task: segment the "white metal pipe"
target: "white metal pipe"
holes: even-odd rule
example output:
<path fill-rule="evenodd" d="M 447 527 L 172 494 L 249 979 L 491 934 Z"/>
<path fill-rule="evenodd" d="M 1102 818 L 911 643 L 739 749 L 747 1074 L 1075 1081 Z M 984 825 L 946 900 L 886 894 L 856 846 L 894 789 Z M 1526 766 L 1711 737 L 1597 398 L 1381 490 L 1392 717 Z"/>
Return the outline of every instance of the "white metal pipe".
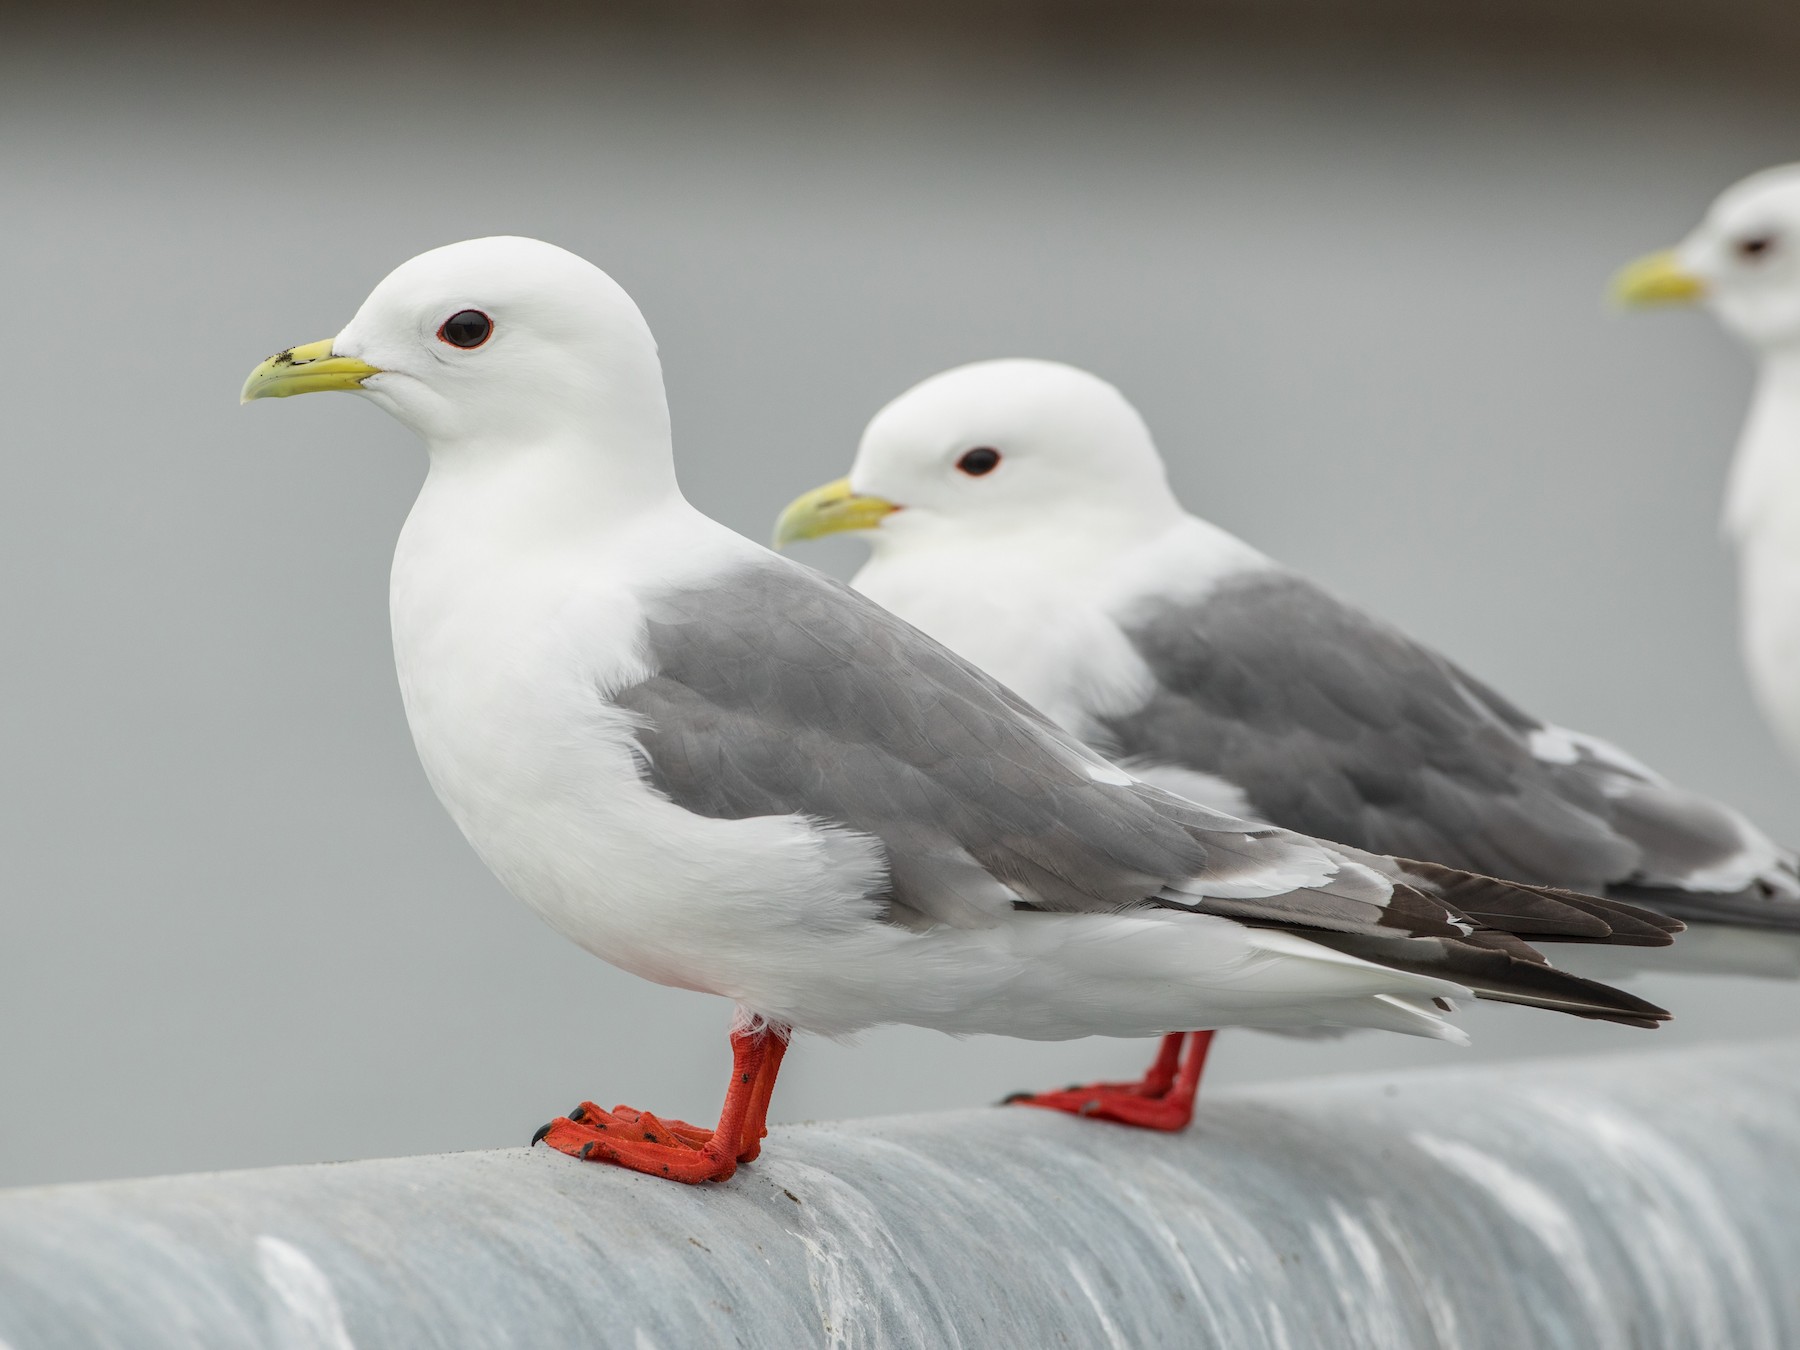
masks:
<path fill-rule="evenodd" d="M 0 1343 L 10 1350 L 493 1347 L 691 1350 L 695 1347 L 1157 1347 L 1559 1350 L 1792 1350 L 1800 1336 L 1800 1040 L 1611 1058 L 1341 1079 L 1222 1094 L 1206 1103 L 1190 1133 L 1164 1137 L 1023 1108 L 776 1129 L 759 1160 L 726 1185 L 690 1188 L 526 1149 L 23 1190 L 0 1194 Z"/>

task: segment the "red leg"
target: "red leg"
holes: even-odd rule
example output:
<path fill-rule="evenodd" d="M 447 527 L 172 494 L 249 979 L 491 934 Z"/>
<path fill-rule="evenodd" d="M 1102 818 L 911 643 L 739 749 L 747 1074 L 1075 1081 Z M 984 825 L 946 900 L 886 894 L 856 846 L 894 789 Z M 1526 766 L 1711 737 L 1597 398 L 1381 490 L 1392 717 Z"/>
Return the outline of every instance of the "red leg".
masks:
<path fill-rule="evenodd" d="M 587 1102 L 545 1126 L 534 1139 L 570 1155 L 690 1183 L 730 1178 L 739 1163 L 754 1160 L 766 1129 L 766 1113 L 789 1034 L 785 1027 L 733 1032 L 731 1039 L 734 1061 L 731 1081 L 716 1129 L 709 1130 L 619 1105 L 609 1112 Z"/>
<path fill-rule="evenodd" d="M 755 1082 L 737 1159 L 741 1163 L 754 1161 L 760 1154 L 761 1142 L 767 1133 L 767 1114 L 778 1071 L 789 1044 L 789 1034 L 772 1029 L 768 1034 L 768 1042 L 764 1060 Z"/>
<path fill-rule="evenodd" d="M 1017 1094 L 1007 1099 L 1007 1103 L 1043 1108 L 1150 1129 L 1173 1131 L 1184 1129 L 1191 1121 L 1194 1101 L 1214 1032 L 1209 1030 L 1169 1034 L 1163 1038 L 1156 1061 L 1141 1081 L 1130 1083 L 1099 1083 L 1039 1094 Z M 1183 1056 L 1184 1039 L 1188 1045 Z"/>

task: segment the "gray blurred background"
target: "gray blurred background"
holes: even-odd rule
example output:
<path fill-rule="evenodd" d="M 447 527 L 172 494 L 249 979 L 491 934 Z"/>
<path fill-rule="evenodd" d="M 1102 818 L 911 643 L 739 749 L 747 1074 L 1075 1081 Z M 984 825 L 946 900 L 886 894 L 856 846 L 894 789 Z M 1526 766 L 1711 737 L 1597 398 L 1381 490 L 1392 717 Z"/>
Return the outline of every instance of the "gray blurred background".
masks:
<path fill-rule="evenodd" d="M 723 1003 L 639 983 L 563 943 L 499 889 L 435 803 L 415 762 L 390 671 L 385 570 L 424 458 L 400 426 L 352 398 L 237 406 L 243 375 L 273 349 L 333 334 L 387 269 L 428 246 L 490 232 L 538 234 L 595 259 L 634 293 L 661 338 L 686 489 L 700 506 L 758 539 L 791 495 L 843 471 L 870 412 L 944 365 L 1006 353 L 1061 357 L 1115 379 L 1148 415 L 1190 505 L 1431 640 L 1540 714 L 1615 738 L 1678 779 L 1741 803 L 1777 835 L 1800 841 L 1800 778 L 1779 760 L 1751 710 L 1735 656 L 1730 567 L 1715 530 L 1722 474 L 1751 379 L 1747 360 L 1698 315 L 1618 319 L 1601 300 L 1614 266 L 1685 231 L 1714 192 L 1748 170 L 1800 155 L 1800 93 L 1785 75 L 1800 29 L 1788 4 L 1586 3 L 1442 5 L 1305 1 L 1276 5 L 989 5 L 643 9 L 604 21 L 566 11 L 264 9 L 244 28 L 195 7 L 134 31 L 100 11 L 8 18 L 0 50 L 0 267 L 4 699 L 0 703 L 0 1184 L 513 1144 L 584 1096 L 712 1120 L 727 1065 Z M 1473 1009 L 1474 1052 L 1390 1037 L 1304 1044 L 1239 1033 L 1220 1040 L 1211 1082 L 1766 1035 L 1792 1024 L 1796 986 L 1657 975 L 1636 984 L 1681 1018 L 1653 1035 L 1513 1009 Z M 1141 1066 L 1147 1044 L 1023 1045 L 889 1029 L 848 1047 L 803 1039 L 775 1100 L 778 1120 L 934 1108 Z M 802 556 L 846 576 L 861 557 L 848 543 Z"/>

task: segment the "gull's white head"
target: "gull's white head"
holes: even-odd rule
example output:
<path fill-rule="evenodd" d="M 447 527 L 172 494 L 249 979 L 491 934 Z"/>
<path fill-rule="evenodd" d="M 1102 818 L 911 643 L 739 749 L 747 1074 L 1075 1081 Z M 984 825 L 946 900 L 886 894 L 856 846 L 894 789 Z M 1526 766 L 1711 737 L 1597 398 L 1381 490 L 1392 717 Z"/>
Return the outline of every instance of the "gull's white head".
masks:
<path fill-rule="evenodd" d="M 1635 306 L 1704 302 L 1735 335 L 1759 351 L 1800 346 L 1800 164 L 1767 169 L 1735 184 L 1716 199 L 1701 223 L 1675 248 L 1640 259 L 1623 270 L 1615 282 L 1615 296 L 1623 305 Z"/>
<path fill-rule="evenodd" d="M 253 371 L 244 389 L 244 400 L 326 390 L 358 391 L 420 434 L 432 450 L 495 454 L 525 446 L 584 441 L 628 454 L 666 452 L 669 432 L 666 402 L 654 338 L 636 304 L 605 272 L 562 248 L 529 238 L 493 237 L 451 244 L 409 259 L 380 282 L 336 338 L 281 352 Z"/>
<path fill-rule="evenodd" d="M 1168 524 L 1181 514 L 1145 421 L 1115 387 L 1090 373 L 1054 361 L 1005 359 L 964 365 L 928 378 L 888 404 L 869 423 L 848 477 L 804 495 L 784 510 L 776 529 L 776 545 L 846 531 L 866 531 L 877 551 L 908 541 L 1062 536 L 1072 545 L 1097 536 L 1140 537 L 1146 529 Z"/>

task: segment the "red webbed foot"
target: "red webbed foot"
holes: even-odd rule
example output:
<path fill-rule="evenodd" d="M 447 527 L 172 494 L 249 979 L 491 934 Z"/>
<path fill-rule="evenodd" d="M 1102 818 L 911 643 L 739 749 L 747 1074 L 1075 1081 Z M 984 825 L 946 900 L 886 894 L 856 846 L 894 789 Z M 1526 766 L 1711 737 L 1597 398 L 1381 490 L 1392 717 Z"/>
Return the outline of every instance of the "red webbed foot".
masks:
<path fill-rule="evenodd" d="M 1213 1032 L 1209 1031 L 1165 1035 L 1156 1061 L 1143 1079 L 1136 1082 L 1109 1082 L 1075 1086 L 1059 1091 L 1013 1094 L 1004 1104 L 1038 1107 L 1141 1128 L 1173 1132 L 1184 1129 L 1191 1122 L 1195 1098 Z M 1187 1055 L 1182 1055 L 1184 1040 L 1187 1044 Z"/>
<path fill-rule="evenodd" d="M 538 1138 L 552 1148 L 581 1160 L 607 1163 L 690 1183 L 727 1179 L 735 1172 L 738 1162 L 735 1150 L 728 1151 L 723 1140 L 715 1144 L 715 1133 L 686 1126 L 680 1129 L 650 1114 L 625 1108 L 611 1113 L 584 1103 L 576 1112 L 548 1123 Z"/>
<path fill-rule="evenodd" d="M 617 1105 L 609 1112 L 590 1102 L 583 1102 L 564 1117 L 571 1123 L 589 1127 L 598 1133 L 606 1133 L 610 1139 L 650 1143 L 677 1143 L 696 1148 L 702 1147 L 712 1139 L 715 1131 L 676 1119 L 661 1118 L 625 1105 Z"/>
<path fill-rule="evenodd" d="M 1109 1090 L 1116 1085 L 1095 1084 L 1058 1091 L 1016 1094 L 1007 1098 L 1005 1104 L 1037 1107 L 1141 1128 L 1173 1132 L 1181 1131 L 1191 1122 L 1193 1103 Z"/>
<path fill-rule="evenodd" d="M 755 1160 L 766 1131 L 766 1114 L 775 1079 L 788 1041 L 785 1027 L 733 1033 L 733 1075 L 717 1129 L 708 1129 L 621 1105 L 607 1111 L 588 1101 L 542 1127 L 532 1138 L 570 1156 L 690 1183 L 730 1178 L 739 1163 Z"/>

